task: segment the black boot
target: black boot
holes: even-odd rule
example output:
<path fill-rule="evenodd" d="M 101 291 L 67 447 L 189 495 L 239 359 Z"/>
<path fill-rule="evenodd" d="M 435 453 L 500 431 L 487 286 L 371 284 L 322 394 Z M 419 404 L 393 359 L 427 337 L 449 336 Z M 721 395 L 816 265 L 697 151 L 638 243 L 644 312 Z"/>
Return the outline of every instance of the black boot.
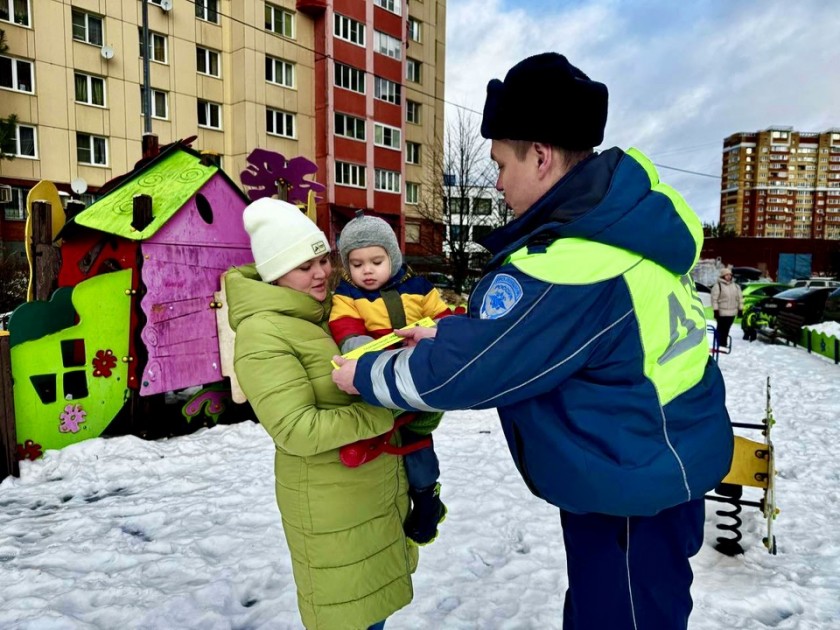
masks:
<path fill-rule="evenodd" d="M 424 545 L 433 542 L 438 534 L 437 525 L 444 520 L 447 511 L 439 496 L 441 484 L 437 483 L 432 486 L 421 489 L 409 489 L 409 495 L 412 501 L 412 509 L 404 525 L 405 534 L 411 541 L 418 545 Z"/>

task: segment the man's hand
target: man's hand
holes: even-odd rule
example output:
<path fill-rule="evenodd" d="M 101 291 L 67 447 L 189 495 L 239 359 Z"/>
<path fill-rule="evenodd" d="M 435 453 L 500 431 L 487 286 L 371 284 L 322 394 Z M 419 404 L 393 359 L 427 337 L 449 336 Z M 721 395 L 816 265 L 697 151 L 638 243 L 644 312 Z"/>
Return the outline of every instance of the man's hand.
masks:
<path fill-rule="evenodd" d="M 344 392 L 353 395 L 358 395 L 359 391 L 355 388 L 353 384 L 357 362 L 356 360 L 349 360 L 337 355 L 332 360 L 340 367 L 333 371 L 331 376 L 334 383 Z"/>
<path fill-rule="evenodd" d="M 718 310 L 714 310 L 713 312 L 713 316 L 715 320 L 719 319 L 720 315 Z"/>
<path fill-rule="evenodd" d="M 437 331 L 437 327 L 431 328 L 418 326 L 416 327 L 403 330 L 401 329 L 394 330 L 394 333 L 399 336 L 404 338 L 404 343 L 405 347 L 411 347 L 416 346 L 419 341 L 426 338 L 435 338 Z"/>

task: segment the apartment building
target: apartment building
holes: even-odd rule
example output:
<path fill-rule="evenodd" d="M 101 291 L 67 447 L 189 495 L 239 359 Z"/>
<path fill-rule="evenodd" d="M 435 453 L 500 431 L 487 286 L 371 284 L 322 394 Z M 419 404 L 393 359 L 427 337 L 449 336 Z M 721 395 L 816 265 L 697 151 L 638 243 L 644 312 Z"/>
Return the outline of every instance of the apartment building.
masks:
<path fill-rule="evenodd" d="M 422 238 L 433 238 L 433 223 L 419 213 L 420 204 L 431 205 L 434 191 L 422 182 L 431 180 L 435 151 L 442 146 L 444 124 L 443 119 L 445 0 L 368 0 L 334 0 L 322 3 L 323 12 L 315 17 L 316 150 L 319 173 L 326 173 L 327 191 L 318 207 L 319 225 L 332 239 L 359 209 L 381 217 L 391 224 L 410 255 Z"/>
<path fill-rule="evenodd" d="M 733 134 L 724 140 L 723 148 L 720 226 L 734 230 L 740 236 L 759 237 L 840 240 L 840 128 L 812 133 L 798 132 L 789 127 L 772 127 L 763 131 Z"/>
<path fill-rule="evenodd" d="M 410 184 L 420 179 L 425 159 L 443 139 L 444 0 L 396 0 L 148 0 L 150 113 L 152 130 L 161 144 L 192 137 L 192 148 L 219 153 L 222 167 L 236 180 L 250 151 L 257 147 L 312 160 L 320 167 L 314 178 L 328 187 L 318 207 L 318 222 L 331 238 L 358 208 L 387 217 L 403 238 L 406 218 L 422 191 Z M 49 179 L 70 195 L 72 181 L 87 187 L 82 200 L 90 201 L 103 183 L 132 169 L 142 155 L 144 88 L 141 0 L 0 0 L 0 28 L 6 33 L 7 51 L 0 53 L 0 117 L 17 114 L 17 130 L 3 148 L 16 159 L 0 162 L 0 184 L 11 188 L 11 199 L 0 216 L 0 245 L 21 249 L 26 193 L 38 180 Z"/>

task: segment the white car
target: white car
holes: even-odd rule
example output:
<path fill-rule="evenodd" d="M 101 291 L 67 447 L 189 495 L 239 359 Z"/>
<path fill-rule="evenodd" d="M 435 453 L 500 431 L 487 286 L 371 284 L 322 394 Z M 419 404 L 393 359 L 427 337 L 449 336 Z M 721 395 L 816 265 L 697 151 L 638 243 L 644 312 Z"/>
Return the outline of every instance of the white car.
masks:
<path fill-rule="evenodd" d="M 799 279 L 794 281 L 792 285 L 793 288 L 806 288 L 829 287 L 840 287 L 840 282 L 832 278 L 817 277 L 813 277 L 808 279 Z"/>
<path fill-rule="evenodd" d="M 705 285 L 699 282 L 695 282 L 695 287 L 697 291 L 701 301 L 705 309 L 711 308 L 711 289 Z"/>

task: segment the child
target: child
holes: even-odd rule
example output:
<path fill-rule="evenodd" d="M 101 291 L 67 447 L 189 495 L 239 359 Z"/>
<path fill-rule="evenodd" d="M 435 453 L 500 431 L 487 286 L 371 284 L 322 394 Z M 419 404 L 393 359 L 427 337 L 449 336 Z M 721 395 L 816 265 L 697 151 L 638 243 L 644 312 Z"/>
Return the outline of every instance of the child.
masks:
<path fill-rule="evenodd" d="M 338 245 L 344 269 L 343 277 L 334 294 L 329 322 L 330 330 L 342 354 L 425 317 L 438 318 L 452 314 L 435 287 L 425 278 L 414 276 L 403 263 L 395 233 L 383 219 L 364 215 L 360 210 L 339 234 Z M 433 447 L 429 446 L 405 455 L 404 460 L 412 508 L 405 524 L 405 531 L 408 538 L 420 545 L 432 542 L 437 537 L 437 525 L 445 518 L 446 508 L 440 499 L 439 466 Z M 402 444 L 408 445 L 426 438 L 440 421 L 441 414 L 421 414 L 419 418 L 400 429 Z"/>

